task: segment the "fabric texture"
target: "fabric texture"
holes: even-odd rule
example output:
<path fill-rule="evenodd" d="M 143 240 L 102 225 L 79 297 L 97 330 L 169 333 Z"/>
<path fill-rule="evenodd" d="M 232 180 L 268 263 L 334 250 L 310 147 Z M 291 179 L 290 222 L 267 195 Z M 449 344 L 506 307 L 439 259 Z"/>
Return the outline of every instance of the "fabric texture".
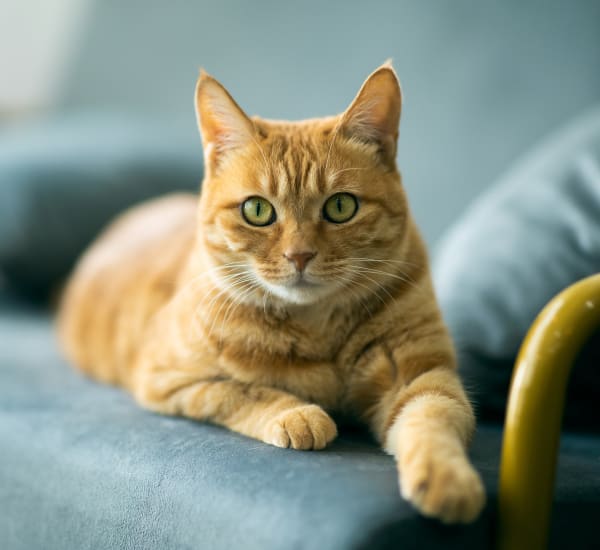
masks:
<path fill-rule="evenodd" d="M 447 527 L 421 517 L 399 496 L 395 464 L 367 436 L 342 429 L 340 438 L 326 451 L 306 452 L 279 449 L 213 426 L 182 419 L 158 416 L 139 408 L 124 391 L 90 381 L 69 367 L 58 353 L 50 320 L 46 314 L 20 308 L 14 303 L 0 310 L 0 543 L 3 550 L 57 549 L 133 549 L 158 550 L 212 548 L 283 549 L 357 549 L 410 548 L 478 549 L 491 548 L 501 430 L 495 426 L 480 426 L 470 454 L 483 478 L 490 497 L 484 515 L 472 526 Z M 560 548 L 568 535 L 569 548 L 587 548 L 586 541 L 594 540 L 595 520 L 600 512 L 600 472 L 596 464 L 600 453 L 600 438 L 569 436 L 563 438 L 555 506 L 553 548 Z"/>
<path fill-rule="evenodd" d="M 600 108 L 596 108 L 544 143 L 471 207 L 444 239 L 438 249 L 434 266 L 435 283 L 444 314 L 458 347 L 462 372 L 483 416 L 502 418 L 512 369 L 519 347 L 529 327 L 543 306 L 562 289 L 584 277 L 600 271 Z M 578 427 L 600 429 L 600 409 L 596 406 L 600 390 L 600 335 L 596 335 L 588 346 L 572 377 L 567 408 L 567 422 Z"/>
<path fill-rule="evenodd" d="M 177 190 L 198 190 L 202 177 L 202 154 L 200 140 L 191 142 L 181 138 L 179 132 L 171 129 L 168 124 L 115 115 L 87 114 L 52 119 L 17 129 L 8 129 L 0 135 L 0 270 L 13 287 L 30 294 L 43 295 L 67 273 L 78 255 L 99 231 L 114 215 L 128 206 L 153 196 Z"/>

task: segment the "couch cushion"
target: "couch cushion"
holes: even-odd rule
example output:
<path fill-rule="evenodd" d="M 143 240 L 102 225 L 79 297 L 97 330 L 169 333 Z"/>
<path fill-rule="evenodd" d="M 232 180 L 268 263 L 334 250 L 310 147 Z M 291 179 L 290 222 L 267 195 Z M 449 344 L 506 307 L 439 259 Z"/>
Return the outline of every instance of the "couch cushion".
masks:
<path fill-rule="evenodd" d="M 481 415 L 502 418 L 512 369 L 520 345 L 530 325 L 543 306 L 559 291 L 581 278 L 600 271 L 600 112 L 598 108 L 586 114 L 543 144 L 475 203 L 448 234 L 439 247 L 434 266 L 435 282 L 444 313 L 459 349 L 461 370 L 477 402 Z M 572 377 L 566 417 L 570 425 L 600 429 L 600 408 L 596 405 L 600 391 L 600 334 L 593 338 Z"/>
<path fill-rule="evenodd" d="M 491 496 L 483 517 L 469 527 L 446 527 L 418 515 L 399 495 L 394 461 L 363 435 L 345 431 L 327 451 L 303 452 L 275 448 L 210 425 L 152 414 L 137 407 L 124 391 L 92 382 L 70 368 L 58 355 L 49 318 L 36 312 L 6 309 L 0 316 L 0 505 L 0 545 L 4 550 L 114 548 L 174 549 L 195 548 L 302 549 L 395 548 L 488 548 L 491 539 L 501 431 L 496 427 L 480 427 L 471 454 Z M 563 442 L 555 517 L 557 529 L 568 522 L 571 547 L 589 536 L 595 525 L 589 516 L 600 512 L 600 439 L 569 437 Z"/>
<path fill-rule="evenodd" d="M 16 129 L 10 128 L 0 133 L 0 268 L 11 285 L 32 294 L 45 294 L 51 286 L 67 273 L 77 256 L 108 220 L 127 206 L 153 196 L 179 189 L 198 190 L 202 176 L 202 157 L 200 141 L 189 141 L 182 137 L 179 131 L 165 123 L 115 115 L 88 114 L 55 118 Z"/>

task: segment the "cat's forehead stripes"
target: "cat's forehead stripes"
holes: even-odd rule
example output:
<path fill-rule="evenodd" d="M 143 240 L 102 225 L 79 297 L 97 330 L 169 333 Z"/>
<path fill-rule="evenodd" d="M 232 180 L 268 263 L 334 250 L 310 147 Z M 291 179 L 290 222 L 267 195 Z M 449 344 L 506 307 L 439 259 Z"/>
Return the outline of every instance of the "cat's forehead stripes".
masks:
<path fill-rule="evenodd" d="M 271 195 L 277 197 L 301 197 L 307 194 L 313 194 L 322 193 L 324 189 L 324 182 L 322 176 L 322 147 L 304 135 L 289 134 L 285 136 L 273 136 L 267 145 L 267 157 L 271 166 L 271 171 L 268 190 Z"/>

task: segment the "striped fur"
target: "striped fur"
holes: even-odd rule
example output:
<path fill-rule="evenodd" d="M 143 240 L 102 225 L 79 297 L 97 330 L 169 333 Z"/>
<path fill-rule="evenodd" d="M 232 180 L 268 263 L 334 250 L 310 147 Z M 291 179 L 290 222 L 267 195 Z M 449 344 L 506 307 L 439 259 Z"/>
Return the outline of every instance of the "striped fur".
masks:
<path fill-rule="evenodd" d="M 338 413 L 363 421 L 397 460 L 402 494 L 425 514 L 450 522 L 468 522 L 477 516 L 485 500 L 481 481 L 466 457 L 465 448 L 474 427 L 473 413 L 455 371 L 455 354 L 433 293 L 425 248 L 410 213 L 395 159 L 401 100 L 399 84 L 391 66 L 387 63 L 369 77 L 349 109 L 339 116 L 291 123 L 247 117 L 216 79 L 202 73 L 196 91 L 196 105 L 204 144 L 206 173 L 200 197 L 185 194 L 163 197 L 124 212 L 98 239 L 80 260 L 67 286 L 59 314 L 60 338 L 72 362 L 96 379 L 125 386 L 143 406 L 155 411 L 213 422 L 274 445 L 299 449 L 322 449 L 338 432 L 330 414 Z M 352 220 L 339 224 L 327 222 L 322 213 L 324 202 L 337 191 L 356 195 L 360 207 Z M 278 216 L 275 223 L 261 228 L 247 224 L 239 207 L 250 196 L 260 196 L 271 202 Z M 303 275 L 312 285 L 295 283 L 300 275 L 285 255 L 307 251 L 314 254 Z"/>

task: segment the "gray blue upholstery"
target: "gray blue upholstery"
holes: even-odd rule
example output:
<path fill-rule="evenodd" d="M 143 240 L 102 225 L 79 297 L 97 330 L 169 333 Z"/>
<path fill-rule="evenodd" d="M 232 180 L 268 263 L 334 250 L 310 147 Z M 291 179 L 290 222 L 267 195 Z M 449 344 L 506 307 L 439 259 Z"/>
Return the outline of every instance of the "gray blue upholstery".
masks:
<path fill-rule="evenodd" d="M 438 248 L 434 270 L 436 287 L 445 315 L 459 349 L 461 370 L 477 401 L 482 415 L 502 418 L 513 364 L 522 339 L 541 308 L 562 289 L 584 277 L 600 271 L 600 106 L 583 115 L 545 142 L 478 200 L 446 235 Z M 596 405 L 600 391 L 600 333 L 589 345 L 572 378 L 567 406 L 567 421 L 572 425 L 600 430 L 600 408 Z"/>
<path fill-rule="evenodd" d="M 43 294 L 68 272 L 79 253 L 112 217 L 129 205 L 159 194 L 179 189 L 194 190 L 199 188 L 202 177 L 202 151 L 199 137 L 194 141 L 186 141 L 166 122 L 144 120 L 134 117 L 90 113 L 49 119 L 0 133 L 0 270 L 14 287 L 29 293 Z"/>

